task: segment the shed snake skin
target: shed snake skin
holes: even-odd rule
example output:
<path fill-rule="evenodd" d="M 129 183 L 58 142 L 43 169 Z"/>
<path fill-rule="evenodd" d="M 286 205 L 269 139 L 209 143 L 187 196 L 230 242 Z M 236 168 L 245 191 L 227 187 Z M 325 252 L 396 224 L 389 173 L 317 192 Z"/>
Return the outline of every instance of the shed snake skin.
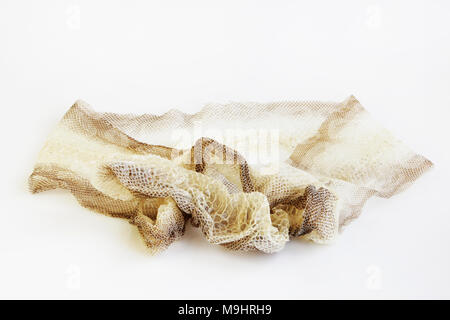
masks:
<path fill-rule="evenodd" d="M 291 238 L 300 238 L 320 243 L 328 243 L 334 241 L 340 229 L 358 216 L 365 202 L 372 196 L 388 198 L 406 188 L 433 164 L 427 159 L 415 153 L 372 119 L 358 101 L 352 96 L 342 102 L 303 102 L 210 104 L 192 116 L 173 110 L 159 116 L 151 115 L 134 116 L 95 112 L 84 101 L 76 101 L 50 135 L 41 151 L 29 180 L 30 191 L 34 193 L 57 188 L 68 189 L 82 206 L 103 214 L 125 219 L 137 227 L 150 251 L 154 253 L 164 250 L 183 235 L 187 222 L 199 228 L 207 241 L 234 250 L 257 251 L 271 253 L 281 250 Z"/>

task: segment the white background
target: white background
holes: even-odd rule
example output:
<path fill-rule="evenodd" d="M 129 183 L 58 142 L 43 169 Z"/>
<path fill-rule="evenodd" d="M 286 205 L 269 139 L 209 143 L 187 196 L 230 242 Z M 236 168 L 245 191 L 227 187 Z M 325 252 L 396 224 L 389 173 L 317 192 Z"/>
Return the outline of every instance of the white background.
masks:
<path fill-rule="evenodd" d="M 0 47 L 1 149 L 0 298 L 311 298 L 450 298 L 449 118 L 450 114 L 450 1 L 140 1 L 2 1 L 0 5 Z M 35 195 L 28 194 L 26 181 L 45 139 L 57 122 L 76 99 L 81 98 L 100 111 L 160 114 L 173 107 L 192 114 L 208 102 L 300 100 L 342 100 L 353 93 L 371 114 L 415 150 L 432 160 L 436 166 L 405 192 L 390 199 L 369 199 L 361 217 L 346 228 L 334 245 L 322 246 L 293 240 L 282 251 L 274 255 L 233 253 L 207 243 L 196 229 L 189 228 L 183 239 L 158 256 L 150 256 L 135 229 L 125 221 L 104 216 L 80 207 L 68 192 L 53 191 Z"/>

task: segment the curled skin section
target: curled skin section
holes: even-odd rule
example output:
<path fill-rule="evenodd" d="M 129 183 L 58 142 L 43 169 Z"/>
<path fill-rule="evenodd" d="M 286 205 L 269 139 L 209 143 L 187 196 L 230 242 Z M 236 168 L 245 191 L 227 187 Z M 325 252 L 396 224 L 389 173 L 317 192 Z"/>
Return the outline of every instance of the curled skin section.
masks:
<path fill-rule="evenodd" d="M 212 243 L 238 250 L 258 250 L 269 253 L 280 250 L 288 239 L 288 220 L 272 222 L 269 204 L 264 195 L 258 192 L 230 194 L 223 183 L 201 174 L 181 168 L 171 167 L 148 168 L 131 163 L 119 162 L 107 166 L 122 184 L 133 192 L 151 197 L 171 197 L 181 210 L 191 216 L 195 224 L 199 225 L 205 238 Z"/>
<path fill-rule="evenodd" d="M 196 114 L 190 115 L 173 110 L 160 116 L 150 115 L 137 116 L 95 112 L 84 102 L 77 100 L 50 135 L 39 155 L 34 169 L 29 179 L 30 190 L 35 193 L 58 188 L 69 190 L 82 206 L 103 214 L 125 219 L 135 225 L 152 254 L 164 250 L 184 234 L 186 222 L 199 228 L 207 241 L 234 250 L 257 251 L 271 253 L 281 250 L 290 239 L 299 238 L 319 243 L 328 243 L 334 241 L 340 229 L 358 216 L 365 202 L 372 196 L 389 197 L 405 189 L 433 164 L 428 159 L 415 153 L 373 120 L 353 96 L 340 103 L 309 102 L 255 103 L 234 103 L 226 105 L 209 105 Z"/>
<path fill-rule="evenodd" d="M 183 235 L 185 226 L 185 218 L 183 213 L 177 206 L 173 199 L 169 198 L 162 198 L 157 201 L 158 203 L 153 204 L 144 208 L 145 204 L 145 201 L 141 201 L 139 211 L 129 220 L 132 224 L 136 225 L 146 244 L 154 254 L 167 248 L 172 243 Z"/>

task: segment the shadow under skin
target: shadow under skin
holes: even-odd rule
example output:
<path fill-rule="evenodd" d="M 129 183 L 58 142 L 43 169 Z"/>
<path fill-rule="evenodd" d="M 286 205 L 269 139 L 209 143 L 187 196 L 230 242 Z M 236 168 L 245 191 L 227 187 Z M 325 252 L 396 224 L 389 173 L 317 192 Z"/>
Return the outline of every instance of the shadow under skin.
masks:
<path fill-rule="evenodd" d="M 285 246 L 282 250 L 271 254 L 258 251 L 237 251 L 228 249 L 222 246 L 209 243 L 204 237 L 200 229 L 193 226 L 188 221 L 185 233 L 181 239 L 171 245 L 165 252 L 177 251 L 179 244 L 183 243 L 183 250 L 188 249 L 194 252 L 202 251 L 207 254 L 209 253 L 226 257 L 238 258 L 239 260 L 244 259 L 248 259 L 252 260 L 257 259 L 258 261 L 265 260 L 273 260 L 274 258 L 283 256 L 286 254 L 300 253 L 306 251 L 312 251 L 320 249 L 323 245 L 317 244 L 310 241 L 294 238 L 287 242 Z"/>
<path fill-rule="evenodd" d="M 277 252 L 270 254 L 257 251 L 236 251 L 228 249 L 222 246 L 209 243 L 203 235 L 200 228 L 192 226 L 190 220 L 186 224 L 185 234 L 177 241 L 171 244 L 166 250 L 153 254 L 144 241 L 136 226 L 132 225 L 125 219 L 116 218 L 96 212 L 80 206 L 74 214 L 87 215 L 92 215 L 92 219 L 106 219 L 110 219 L 122 224 L 119 228 L 113 228 L 117 232 L 119 229 L 119 233 L 115 235 L 119 241 L 124 241 L 131 251 L 138 255 L 152 259 L 169 255 L 190 255 L 197 256 L 200 252 L 204 255 L 212 254 L 216 257 L 230 258 L 242 261 L 272 261 L 287 254 L 303 254 L 320 249 L 323 245 L 317 244 L 297 238 L 293 238 L 288 241 L 283 249 Z M 69 191 L 60 189 L 53 189 L 42 193 L 34 194 L 28 193 L 29 196 L 39 198 L 50 199 L 58 204 L 56 206 L 64 206 L 69 204 L 74 206 L 78 204 L 77 200 Z M 97 214 L 97 218 L 93 217 Z"/>

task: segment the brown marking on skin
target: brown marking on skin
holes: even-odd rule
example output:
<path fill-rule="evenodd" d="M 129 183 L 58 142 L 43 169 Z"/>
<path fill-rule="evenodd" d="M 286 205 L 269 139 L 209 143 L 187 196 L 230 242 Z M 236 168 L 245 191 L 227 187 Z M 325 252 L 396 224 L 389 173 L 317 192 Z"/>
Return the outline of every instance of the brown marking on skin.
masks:
<path fill-rule="evenodd" d="M 115 217 L 128 219 L 134 215 L 137 211 L 138 201 L 135 199 L 127 201 L 112 198 L 99 191 L 86 179 L 78 175 L 73 171 L 54 165 L 37 165 L 29 179 L 29 188 L 32 193 L 37 193 L 58 188 L 69 190 L 75 197 L 82 206 L 93 210 L 100 213 Z"/>
<path fill-rule="evenodd" d="M 313 185 L 309 185 L 305 190 L 305 192 L 299 199 L 300 208 L 304 208 L 303 217 L 303 225 L 297 230 L 292 230 L 290 235 L 295 237 L 307 234 L 313 231 L 317 231 L 321 238 L 326 240 L 331 239 L 335 233 L 336 220 L 335 222 L 334 208 L 336 197 L 328 190 L 322 187 L 316 189 Z"/>
<path fill-rule="evenodd" d="M 124 148 L 132 151 L 138 154 L 154 154 L 171 160 L 172 155 L 180 152 L 181 151 L 169 147 L 158 145 L 152 145 L 141 142 L 129 136 L 115 127 L 108 119 L 108 117 L 113 117 L 120 118 L 119 115 L 96 113 L 76 103 L 75 103 L 66 114 L 62 120 L 71 130 L 82 133 L 83 135 L 90 136 L 94 136 L 101 140 Z"/>
<path fill-rule="evenodd" d="M 338 131 L 344 128 L 346 124 L 355 118 L 359 113 L 365 111 L 359 106 L 359 102 L 352 96 L 351 98 L 337 108 L 337 110 L 328 116 L 326 120 L 322 124 L 318 130 L 317 134 L 316 134 L 304 142 L 296 146 L 290 157 L 290 159 L 295 166 L 304 169 L 302 160 L 305 158 L 313 159 L 315 155 L 311 155 L 310 153 L 313 148 L 317 149 L 318 145 L 323 147 L 325 149 L 327 143 L 332 143 L 334 137 L 330 137 L 329 132 L 332 126 L 334 131 Z M 319 153 L 322 150 L 315 150 Z"/>
<path fill-rule="evenodd" d="M 233 149 L 210 138 L 202 137 L 196 141 L 195 145 L 191 149 L 191 159 L 195 165 L 195 171 L 198 172 L 203 173 L 207 164 L 207 160 L 210 153 L 215 152 L 219 152 L 222 154 L 224 162 L 232 158 L 233 160 L 233 164 L 238 164 L 239 166 L 240 175 L 243 191 L 247 193 L 256 191 L 250 176 L 248 163 L 245 159 L 240 153 Z"/>

